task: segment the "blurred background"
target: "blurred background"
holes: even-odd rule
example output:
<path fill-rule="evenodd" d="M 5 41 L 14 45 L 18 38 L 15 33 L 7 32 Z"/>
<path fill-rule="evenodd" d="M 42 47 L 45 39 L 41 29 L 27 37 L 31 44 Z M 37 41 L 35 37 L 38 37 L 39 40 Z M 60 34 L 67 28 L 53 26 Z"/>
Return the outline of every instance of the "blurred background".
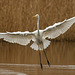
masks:
<path fill-rule="evenodd" d="M 54 24 L 55 23 L 60 22 L 66 19 L 68 19 L 75 16 L 75 0 L 0 0 L 0 32 L 4 32 L 9 31 L 9 32 L 24 31 L 33 31 L 37 29 L 36 26 L 37 19 L 31 17 L 38 13 L 40 16 L 40 29 L 44 29 L 49 26 Z M 61 35 L 54 40 L 52 40 L 51 44 L 46 50 L 47 56 L 49 60 L 52 65 L 75 65 L 75 24 L 73 24 L 73 25 L 65 34 Z M 4 63 L 27 64 L 39 64 L 39 55 L 38 51 L 35 51 L 30 48 L 31 43 L 27 46 L 23 46 L 16 44 L 9 43 L 2 40 L 0 40 L 0 63 Z M 47 63 L 43 52 L 41 50 L 42 58 L 42 63 L 46 65 Z"/>

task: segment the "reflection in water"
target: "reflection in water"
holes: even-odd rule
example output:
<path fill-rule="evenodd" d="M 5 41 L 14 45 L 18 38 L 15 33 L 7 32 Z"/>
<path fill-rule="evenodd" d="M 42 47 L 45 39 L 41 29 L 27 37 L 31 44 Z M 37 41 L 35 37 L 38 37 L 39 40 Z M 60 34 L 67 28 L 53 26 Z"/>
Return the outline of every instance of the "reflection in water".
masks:
<path fill-rule="evenodd" d="M 39 52 L 37 51 L 32 50 L 29 46 L 31 45 L 26 46 L 22 46 L 17 44 L 10 44 L 6 42 L 0 42 L 0 62 L 3 63 L 10 63 L 25 64 L 39 64 Z M 51 44 L 46 50 L 47 56 L 49 60 L 52 65 L 75 65 L 75 42 L 69 42 L 65 41 L 67 42 L 51 42 Z M 42 63 L 46 65 L 47 64 L 43 51 L 41 51 L 42 57 Z"/>
<path fill-rule="evenodd" d="M 13 72 L 12 70 L 0 69 L 0 75 L 27 75 L 22 73 L 17 72 Z"/>
<path fill-rule="evenodd" d="M 42 66 L 44 67 L 42 72 L 41 68 L 40 70 L 40 65 L 36 64 L 37 65 L 33 64 L 34 65 L 30 64 L 2 64 L 4 63 L 0 64 L 0 69 L 1 67 L 0 72 L 0 74 L 7 75 L 5 74 L 9 75 L 13 75 L 11 74 L 16 75 L 26 75 L 24 74 L 31 75 L 51 75 L 49 74 L 54 75 L 61 75 L 59 74 L 65 75 L 69 75 L 67 74 L 71 75 L 75 75 L 75 65 L 52 65 L 49 67 L 46 65 Z M 7 69 L 9 70 L 6 70 Z"/>
<path fill-rule="evenodd" d="M 38 64 L 10 64 L 0 63 L 0 66 L 16 66 L 20 67 L 18 66 L 27 67 L 40 67 L 40 65 Z M 56 69 L 75 69 L 75 65 L 50 65 L 50 68 Z M 43 65 L 44 68 L 49 68 L 47 65 Z"/>
<path fill-rule="evenodd" d="M 52 41 L 51 45 L 46 49 L 47 56 L 51 64 L 51 65 L 49 68 L 48 66 L 43 52 L 41 50 L 42 58 L 42 62 L 44 67 L 42 72 L 40 67 L 39 60 L 39 55 L 38 51 L 35 51 L 30 48 L 30 45 L 26 46 L 27 47 L 16 44 L 10 44 L 6 42 L 0 42 L 0 61 L 1 65 L 0 63 L 0 68 L 4 70 L 6 72 L 5 70 L 10 70 L 9 74 L 10 72 L 11 74 L 13 70 L 13 73 L 19 74 L 23 75 L 21 73 L 29 75 L 75 75 L 75 42 L 66 42 L 68 41 L 62 42 L 58 42 L 60 41 L 56 42 Z"/>

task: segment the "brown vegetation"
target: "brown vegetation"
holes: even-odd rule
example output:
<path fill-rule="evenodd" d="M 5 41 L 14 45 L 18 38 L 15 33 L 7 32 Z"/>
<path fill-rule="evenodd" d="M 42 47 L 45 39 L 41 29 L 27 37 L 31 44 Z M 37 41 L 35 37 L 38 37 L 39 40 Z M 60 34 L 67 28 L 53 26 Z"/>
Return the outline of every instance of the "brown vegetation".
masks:
<path fill-rule="evenodd" d="M 31 17 L 37 13 L 40 15 L 40 29 L 43 29 L 47 27 L 48 26 L 52 25 L 57 22 L 59 22 L 72 17 L 75 16 L 75 4 L 74 0 L 0 0 L 0 32 L 4 32 L 9 31 L 11 32 L 16 31 L 24 31 L 28 30 L 31 31 L 36 30 L 36 19 L 35 19 Z M 62 36 L 57 38 L 58 39 L 62 39 L 60 40 L 64 39 L 71 40 L 75 40 L 75 23 L 64 35 L 60 35 Z"/>

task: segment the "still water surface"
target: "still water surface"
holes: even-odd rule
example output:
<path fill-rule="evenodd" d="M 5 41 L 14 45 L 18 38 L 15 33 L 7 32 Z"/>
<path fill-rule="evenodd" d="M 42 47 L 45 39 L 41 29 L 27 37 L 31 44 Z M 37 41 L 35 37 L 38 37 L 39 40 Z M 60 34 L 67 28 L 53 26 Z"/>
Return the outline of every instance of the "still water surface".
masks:
<path fill-rule="evenodd" d="M 50 46 L 46 49 L 47 56 L 51 64 L 51 65 L 49 68 L 48 66 L 43 52 L 41 52 L 42 56 L 43 70 L 43 71 L 41 70 L 39 62 L 39 55 L 38 51 L 36 51 L 32 50 L 29 46 L 31 45 L 26 46 L 26 47 L 15 44 L 10 44 L 6 42 L 2 42 L 2 44 L 0 41 L 0 75 L 75 75 L 75 42 L 61 42 L 57 41 L 59 42 L 52 42 Z"/>
<path fill-rule="evenodd" d="M 47 65 L 43 65 L 43 71 L 41 70 L 39 65 L 37 64 L 38 65 L 32 64 L 34 65 L 30 64 L 0 64 L 0 75 L 75 75 L 75 65 L 51 65 L 49 68 Z"/>

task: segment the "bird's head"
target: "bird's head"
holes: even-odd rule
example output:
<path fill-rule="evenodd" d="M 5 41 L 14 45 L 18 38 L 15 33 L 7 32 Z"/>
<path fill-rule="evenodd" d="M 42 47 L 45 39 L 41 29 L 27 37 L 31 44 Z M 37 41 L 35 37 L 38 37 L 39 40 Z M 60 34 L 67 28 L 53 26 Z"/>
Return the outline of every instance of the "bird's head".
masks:
<path fill-rule="evenodd" d="M 39 18 L 39 14 L 37 14 L 34 16 L 32 17 Z"/>

